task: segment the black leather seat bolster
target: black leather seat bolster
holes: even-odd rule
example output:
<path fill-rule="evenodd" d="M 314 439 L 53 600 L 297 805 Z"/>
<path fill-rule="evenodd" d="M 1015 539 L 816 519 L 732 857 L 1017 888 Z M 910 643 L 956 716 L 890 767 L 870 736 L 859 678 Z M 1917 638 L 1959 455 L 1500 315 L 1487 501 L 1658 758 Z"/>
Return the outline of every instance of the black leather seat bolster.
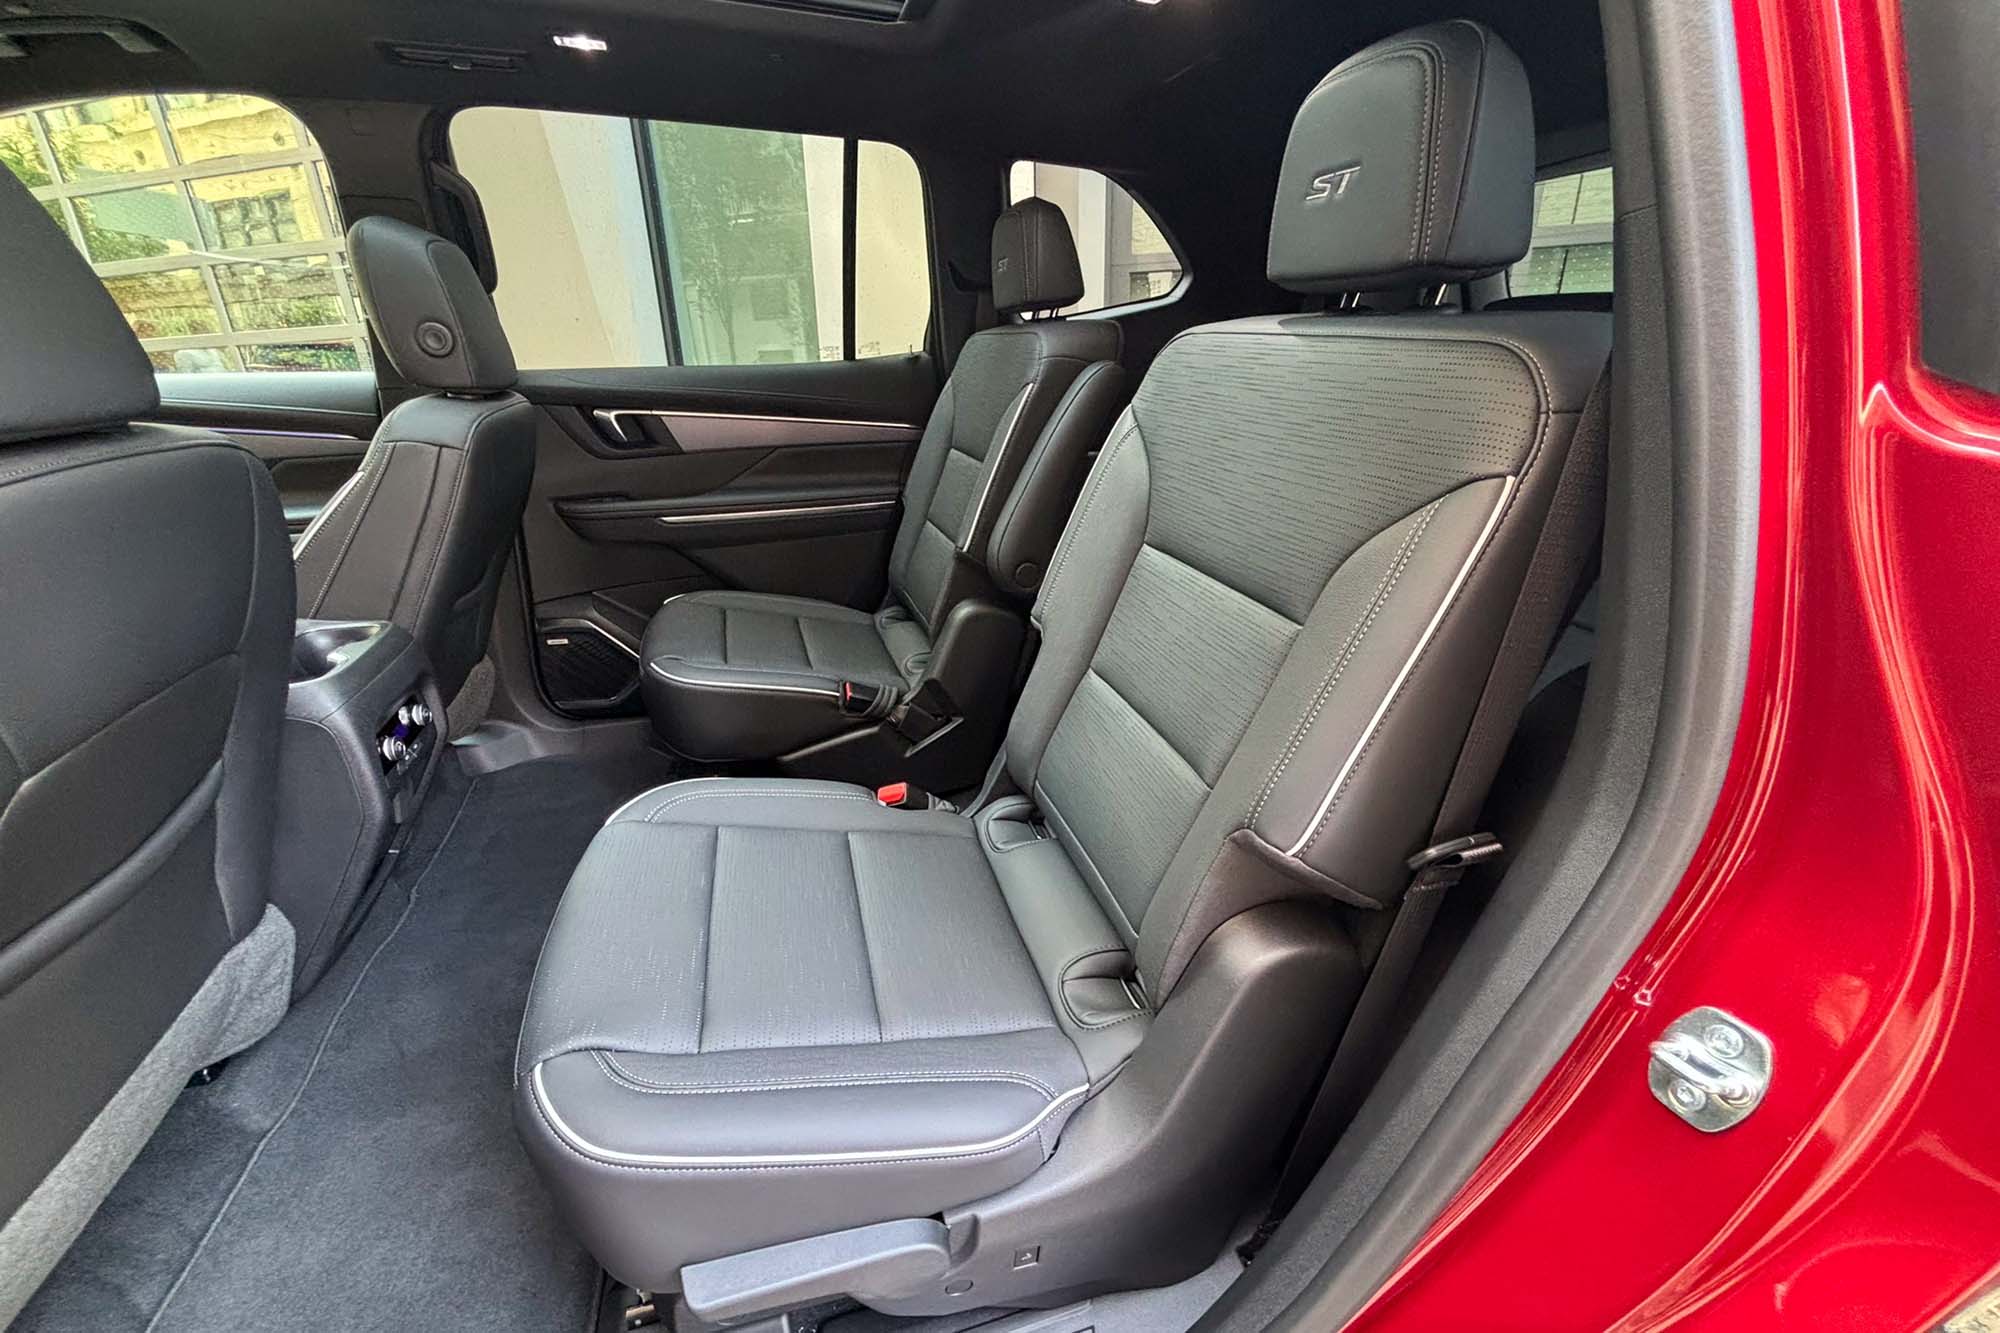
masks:
<path fill-rule="evenodd" d="M 998 589 L 1017 597 L 1031 597 L 1040 584 L 1050 556 L 1071 513 L 1090 452 L 1102 445 L 1113 417 L 1127 396 L 1127 377 L 1116 361 L 1106 360 L 1089 364 L 1073 381 L 1041 431 L 992 527 L 986 551 L 986 568 Z"/>
<path fill-rule="evenodd" d="M 406 401 L 385 418 L 359 469 L 302 534 L 294 550 L 300 615 L 317 618 L 386 619 L 405 626 L 425 649 L 448 701 L 484 652 L 499 572 L 531 480 L 534 464 L 534 407 L 516 393 L 500 392 L 473 397 L 430 395 Z"/>

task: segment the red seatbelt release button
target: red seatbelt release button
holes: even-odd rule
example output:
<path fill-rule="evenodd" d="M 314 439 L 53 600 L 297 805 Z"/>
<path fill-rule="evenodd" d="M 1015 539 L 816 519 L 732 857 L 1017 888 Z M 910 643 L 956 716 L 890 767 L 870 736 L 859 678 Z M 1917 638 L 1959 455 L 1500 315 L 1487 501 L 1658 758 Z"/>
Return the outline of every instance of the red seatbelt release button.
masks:
<path fill-rule="evenodd" d="M 896 782 L 879 787 L 876 792 L 876 798 L 880 804 L 888 807 L 899 808 L 907 806 L 910 800 L 909 785 L 905 782 Z"/>

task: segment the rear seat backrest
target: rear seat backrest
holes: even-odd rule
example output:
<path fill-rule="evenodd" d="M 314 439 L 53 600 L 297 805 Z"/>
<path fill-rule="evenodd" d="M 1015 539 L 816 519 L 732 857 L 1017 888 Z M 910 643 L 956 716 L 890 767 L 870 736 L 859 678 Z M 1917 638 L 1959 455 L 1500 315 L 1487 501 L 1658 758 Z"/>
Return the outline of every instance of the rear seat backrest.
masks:
<path fill-rule="evenodd" d="M 1044 643 L 1007 737 L 1008 771 L 1037 804 L 1135 953 L 1141 982 L 1157 1003 L 1214 926 L 1257 903 L 1313 891 L 1364 909 L 1392 905 L 1407 882 L 1402 860 L 1422 846 L 1540 530 L 1577 415 L 1609 351 L 1609 319 L 1577 314 L 1494 316 L 1423 313 L 1395 317 L 1277 316 L 1210 326 L 1183 333 L 1157 359 L 1093 469 L 1033 613 Z M 1326 78 L 1301 109 L 1288 149 L 1271 235 L 1270 274 L 1294 290 L 1317 293 L 1467 280 L 1511 263 L 1527 245 L 1533 150 L 1527 86 L 1519 61 L 1479 26 L 1460 20 L 1419 29 L 1356 54 Z"/>
<path fill-rule="evenodd" d="M 1089 364 L 1119 358 L 1123 331 L 1112 320 L 1043 318 L 1004 324 L 977 333 L 964 345 L 925 430 L 904 493 L 904 511 L 888 567 L 891 591 L 931 637 L 937 635 L 947 611 L 966 596 L 985 591 L 987 544 L 1030 451 L 1071 384 Z M 1052 312 L 1083 298 L 1080 263 L 1065 218 L 1055 205 L 1033 196 L 1006 210 L 993 225 L 993 304 L 1002 316 Z"/>

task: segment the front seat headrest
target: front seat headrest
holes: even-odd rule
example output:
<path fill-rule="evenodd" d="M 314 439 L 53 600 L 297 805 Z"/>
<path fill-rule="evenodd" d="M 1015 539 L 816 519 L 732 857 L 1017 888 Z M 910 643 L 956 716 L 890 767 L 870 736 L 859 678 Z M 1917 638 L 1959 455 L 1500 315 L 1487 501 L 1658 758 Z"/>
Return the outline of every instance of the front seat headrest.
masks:
<path fill-rule="evenodd" d="M 1342 62 L 1313 89 L 1294 120 L 1281 172 L 1269 243 L 1267 271 L 1272 282 L 1294 291 L 1316 293 L 1373 290 L 1471 280 L 1509 266 L 1527 253 L 1532 222 L 1535 139 L 1529 83 L 1518 57 L 1486 26 L 1462 18 L 1414 28 L 1365 48 Z"/>
<path fill-rule="evenodd" d="M 10 171 L 0 170 L 0 312 L 0 443 L 24 441 L 122 425 L 153 412 L 160 399 L 151 366 L 134 333 L 102 283 L 40 205 Z"/>
<path fill-rule="evenodd" d="M 413 385 L 444 391 L 488 392 L 509 389 L 518 378 L 515 361 L 492 301 L 464 252 L 451 242 L 415 226 L 384 216 L 370 216 L 357 221 L 347 234 L 350 259 L 367 319 L 395 370 Z"/>
<path fill-rule="evenodd" d="M 1081 266 L 1067 218 L 1055 204 L 1032 195 L 1002 212 L 994 225 L 991 244 L 993 305 L 998 314 L 1025 313 L 1059 309 L 1080 301 L 1086 293 Z"/>

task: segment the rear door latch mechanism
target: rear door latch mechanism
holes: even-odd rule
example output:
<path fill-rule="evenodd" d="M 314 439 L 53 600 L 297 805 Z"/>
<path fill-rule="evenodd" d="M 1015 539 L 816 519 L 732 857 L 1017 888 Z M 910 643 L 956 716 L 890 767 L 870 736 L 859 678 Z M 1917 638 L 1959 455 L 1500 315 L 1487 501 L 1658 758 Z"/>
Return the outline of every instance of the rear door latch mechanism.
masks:
<path fill-rule="evenodd" d="M 1772 1045 L 1767 1037 L 1723 1010 L 1704 1006 L 1690 1011 L 1670 1025 L 1660 1039 L 1652 1043 L 1648 1082 L 1655 1097 L 1676 1115 L 1699 1130 L 1712 1133 L 1731 1128 L 1747 1117 L 1759 1104 L 1768 1088 L 1772 1066 Z"/>

